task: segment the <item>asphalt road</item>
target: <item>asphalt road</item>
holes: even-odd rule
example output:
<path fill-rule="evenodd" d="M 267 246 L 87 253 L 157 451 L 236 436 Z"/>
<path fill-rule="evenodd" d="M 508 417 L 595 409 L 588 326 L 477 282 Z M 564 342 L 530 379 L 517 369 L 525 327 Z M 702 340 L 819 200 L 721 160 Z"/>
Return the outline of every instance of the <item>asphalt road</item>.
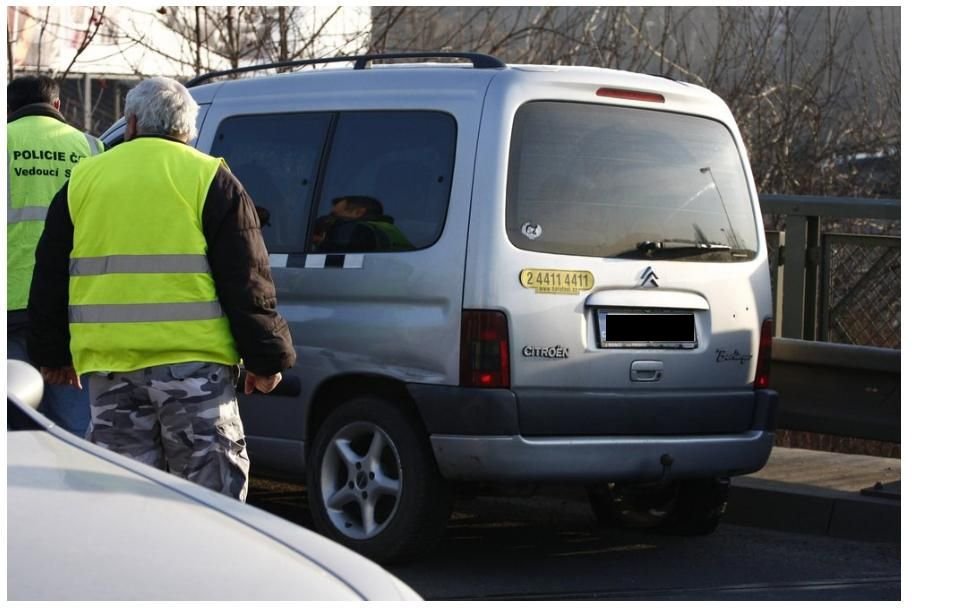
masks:
<path fill-rule="evenodd" d="M 723 525 L 713 535 L 701 538 L 667 537 L 640 531 L 598 528 L 584 498 L 574 490 L 548 490 L 551 494 L 526 497 L 481 497 L 457 499 L 445 539 L 429 557 L 407 564 L 386 566 L 428 600 L 900 600 L 900 544 L 868 543 L 817 536 L 806 536 L 741 526 Z M 303 486 L 254 479 L 248 502 L 309 528 L 310 518 Z"/>

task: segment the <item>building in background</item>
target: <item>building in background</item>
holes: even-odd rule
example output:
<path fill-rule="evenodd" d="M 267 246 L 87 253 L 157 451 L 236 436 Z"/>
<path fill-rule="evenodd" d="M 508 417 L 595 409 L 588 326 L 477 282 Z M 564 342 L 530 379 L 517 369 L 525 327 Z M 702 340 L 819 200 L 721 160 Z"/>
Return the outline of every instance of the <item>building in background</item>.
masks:
<path fill-rule="evenodd" d="M 69 122 L 97 135 L 120 116 L 126 91 L 144 77 L 162 75 L 184 80 L 204 72 L 258 63 L 364 52 L 369 42 L 370 7 L 294 6 L 279 7 L 253 6 L 82 7 L 76 6 L 10 6 L 6 8 L 8 79 L 20 74 L 45 73 L 61 79 L 62 111 Z"/>

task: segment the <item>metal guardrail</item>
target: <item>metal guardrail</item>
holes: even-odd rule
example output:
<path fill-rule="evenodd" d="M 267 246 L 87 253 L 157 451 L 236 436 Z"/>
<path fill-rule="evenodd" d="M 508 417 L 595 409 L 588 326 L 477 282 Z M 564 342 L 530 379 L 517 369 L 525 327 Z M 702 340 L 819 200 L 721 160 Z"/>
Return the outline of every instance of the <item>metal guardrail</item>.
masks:
<path fill-rule="evenodd" d="M 875 220 L 887 225 L 900 220 L 900 200 L 882 200 L 774 195 L 760 195 L 762 213 L 782 217 L 783 228 L 766 231 L 775 304 L 776 337 L 773 344 L 772 384 L 780 396 L 779 428 L 900 443 L 900 237 L 872 234 Z M 866 230 L 860 233 L 823 231 L 824 225 L 845 223 Z"/>
<path fill-rule="evenodd" d="M 776 195 L 760 195 L 760 204 L 764 214 L 784 217 L 784 230 L 767 230 L 767 238 L 775 303 L 776 335 L 782 337 L 900 348 L 900 312 L 899 308 L 900 278 L 900 236 L 871 234 L 867 231 L 823 232 L 826 219 L 848 225 L 860 224 L 860 229 L 873 229 L 871 222 L 900 221 L 900 200 L 886 200 Z M 863 327 L 864 320 L 875 326 L 871 329 Z"/>
<path fill-rule="evenodd" d="M 900 350 L 778 338 L 773 343 L 772 387 L 779 393 L 778 428 L 900 443 Z"/>
<path fill-rule="evenodd" d="M 900 238 L 891 236 L 838 234 L 824 232 L 822 236 L 819 261 L 820 285 L 816 330 L 816 340 L 856 345 L 884 347 L 900 349 L 900 297 L 901 261 Z"/>

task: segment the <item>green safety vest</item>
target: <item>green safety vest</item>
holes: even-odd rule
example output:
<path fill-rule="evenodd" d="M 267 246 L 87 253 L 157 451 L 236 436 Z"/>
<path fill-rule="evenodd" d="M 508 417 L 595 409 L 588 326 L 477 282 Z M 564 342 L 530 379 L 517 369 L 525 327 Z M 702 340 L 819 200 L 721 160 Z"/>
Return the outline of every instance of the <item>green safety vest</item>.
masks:
<path fill-rule="evenodd" d="M 7 124 L 8 189 L 7 250 L 7 311 L 26 309 L 35 261 L 35 251 L 44 226 L 48 205 L 70 176 L 71 169 L 81 159 L 102 151 L 104 146 L 96 139 L 54 118 L 45 116 L 26 116 Z"/>
<path fill-rule="evenodd" d="M 402 233 L 393 223 L 384 221 L 370 221 L 360 220 L 361 223 L 370 226 L 377 236 L 378 246 L 379 249 L 391 250 L 413 248 L 413 246 Z M 380 243 L 385 239 L 385 243 Z"/>
<path fill-rule="evenodd" d="M 183 144 L 157 137 L 142 137 L 131 140 L 103 154 L 78 163 L 68 186 L 69 211 L 74 225 L 74 242 L 70 257 L 69 322 L 73 362 L 78 374 L 94 371 L 124 372 L 157 365 L 196 361 L 234 365 L 240 360 L 227 318 L 223 315 L 206 256 L 207 245 L 202 226 L 203 207 L 211 184 L 222 161 Z"/>

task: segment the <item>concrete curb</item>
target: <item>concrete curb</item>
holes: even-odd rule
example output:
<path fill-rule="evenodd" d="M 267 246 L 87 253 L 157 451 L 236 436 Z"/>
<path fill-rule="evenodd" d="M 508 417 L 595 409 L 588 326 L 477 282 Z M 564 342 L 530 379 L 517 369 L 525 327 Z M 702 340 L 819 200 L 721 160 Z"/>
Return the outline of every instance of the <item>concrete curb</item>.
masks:
<path fill-rule="evenodd" d="M 727 523 L 806 534 L 827 536 L 874 542 L 901 542 L 900 500 L 871 497 L 855 492 L 840 491 L 800 484 L 779 482 L 749 477 L 733 479 L 726 513 L 723 521 Z"/>

